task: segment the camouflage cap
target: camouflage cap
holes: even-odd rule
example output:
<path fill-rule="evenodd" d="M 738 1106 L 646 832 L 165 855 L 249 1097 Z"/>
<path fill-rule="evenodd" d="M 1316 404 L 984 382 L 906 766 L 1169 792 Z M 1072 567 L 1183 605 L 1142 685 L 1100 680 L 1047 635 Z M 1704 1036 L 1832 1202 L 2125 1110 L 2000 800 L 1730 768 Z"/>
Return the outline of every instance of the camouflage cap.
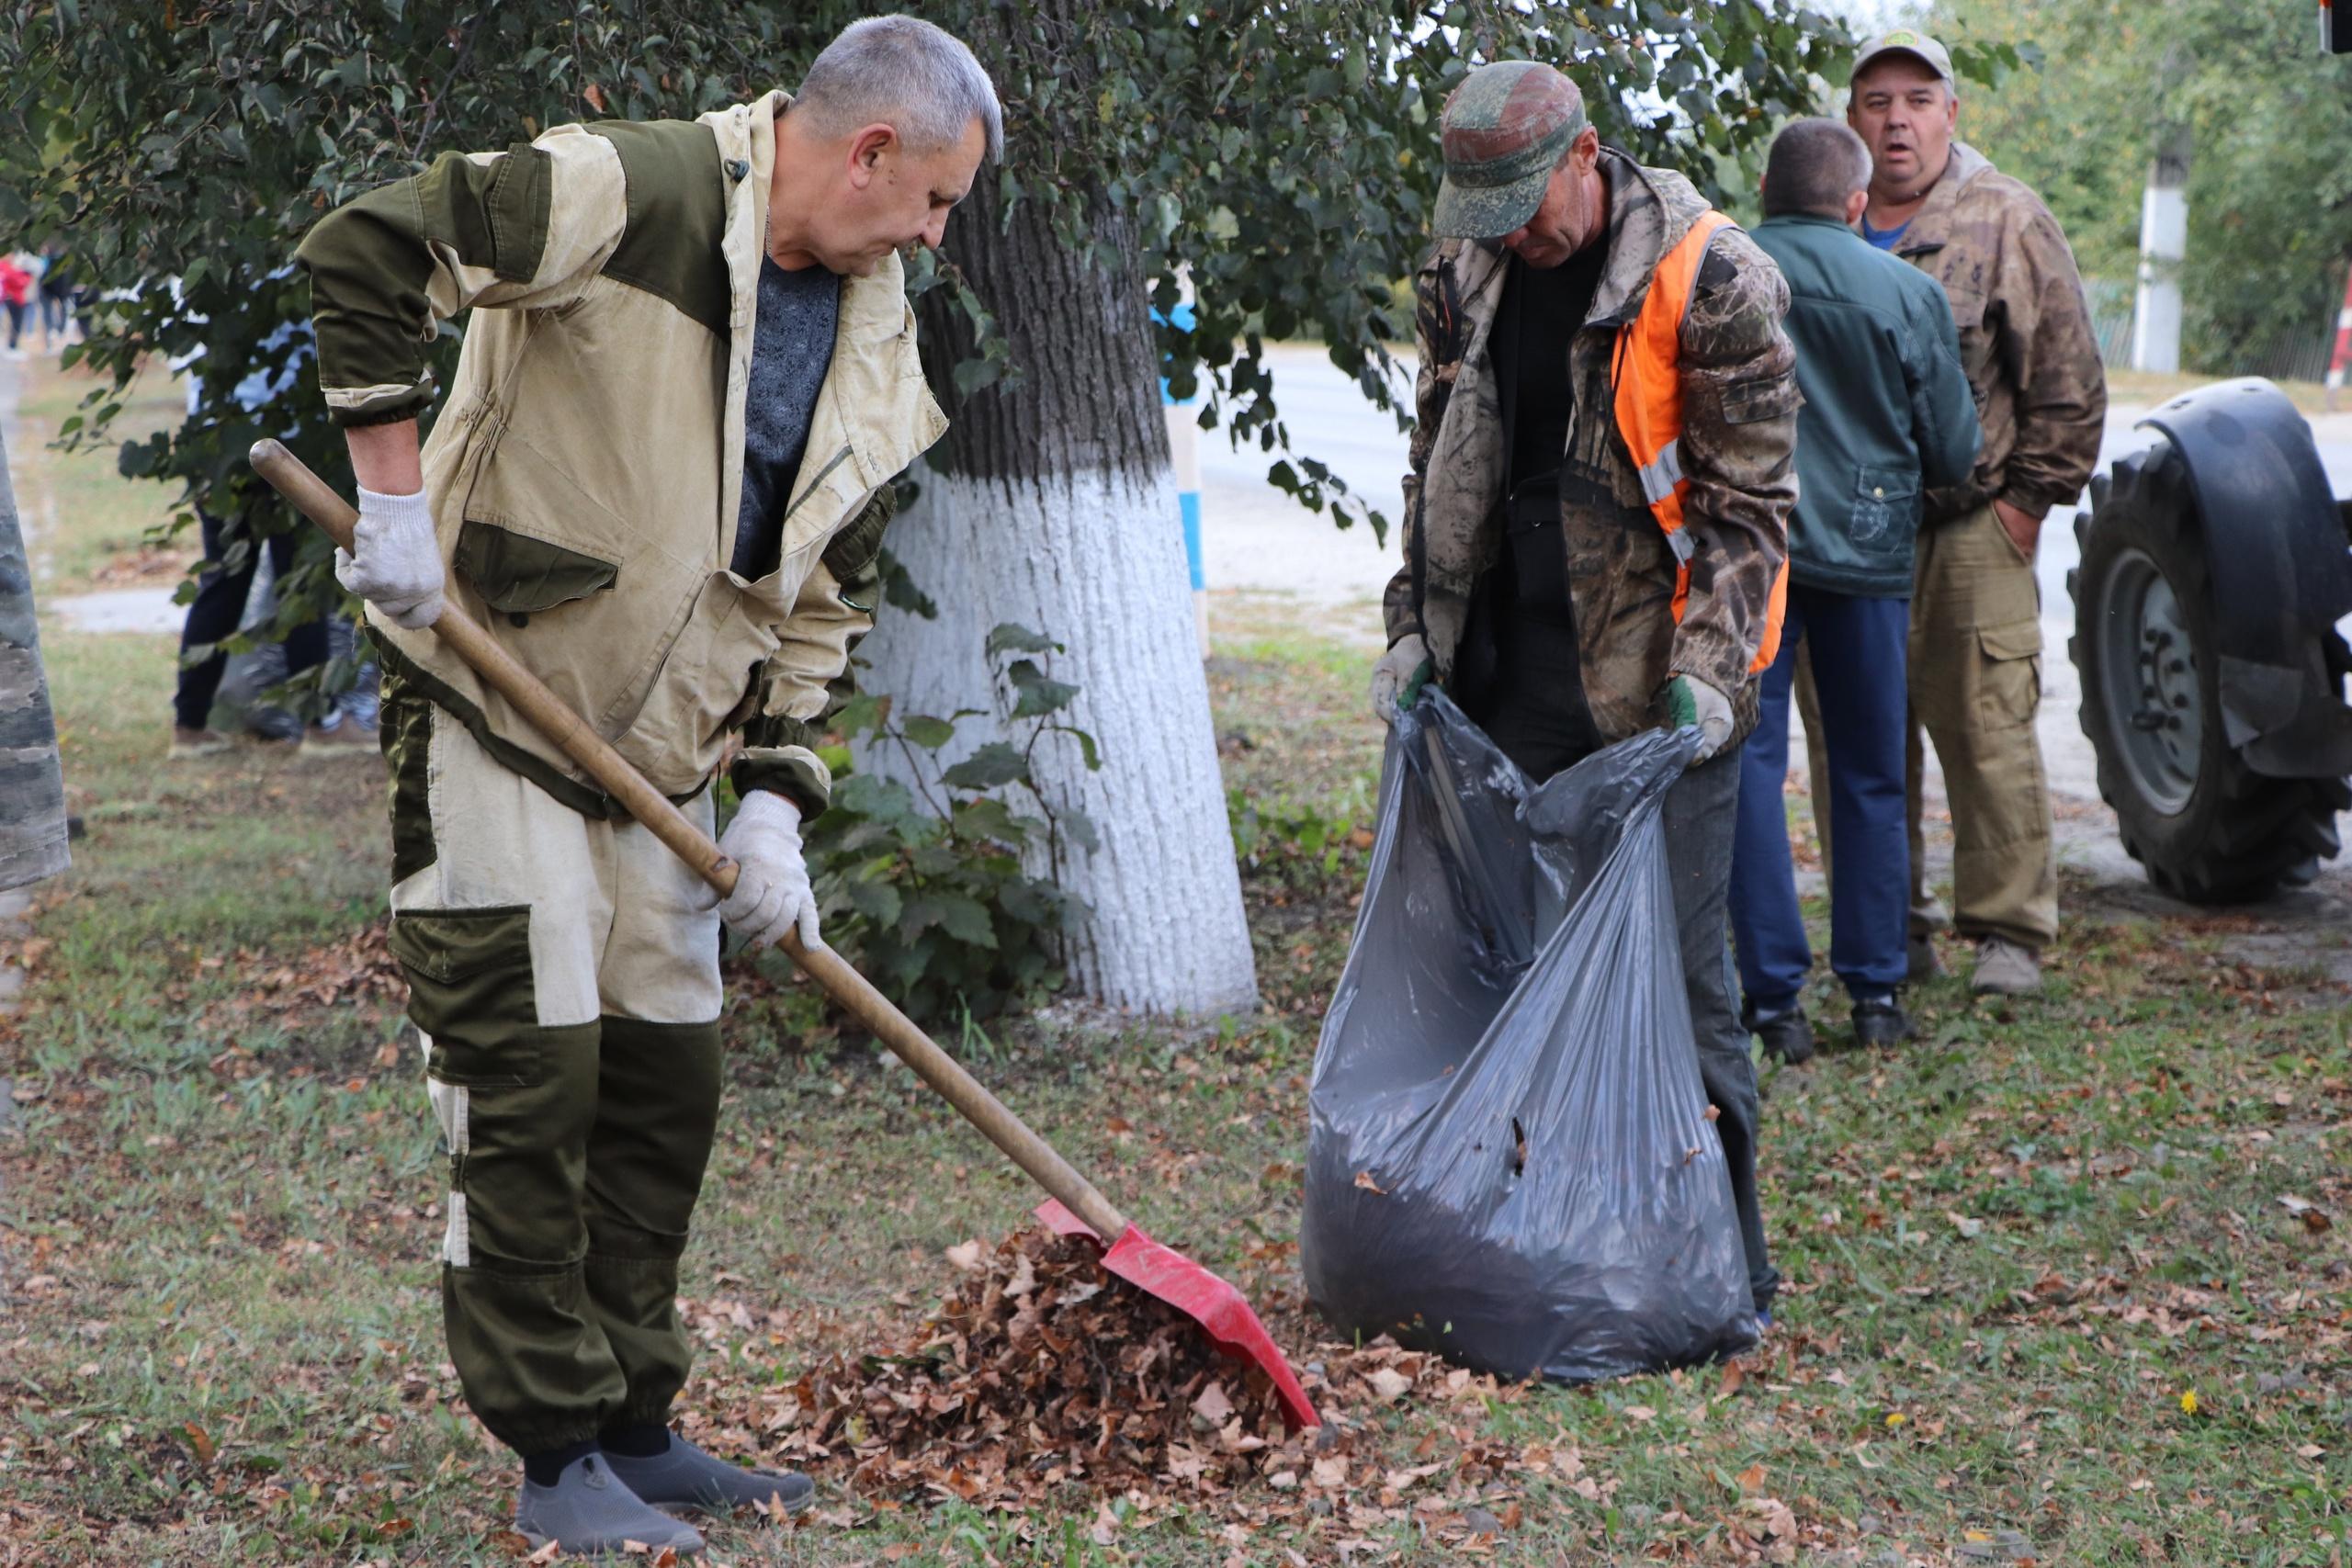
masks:
<path fill-rule="evenodd" d="M 1503 61 L 1479 67 L 1468 75 L 1448 99 L 1442 115 L 1441 133 L 1445 169 L 1435 209 L 1432 230 L 1441 238 L 1495 239 L 1510 233 L 1527 223 L 1543 201 L 1552 171 L 1588 122 L 1579 91 L 1570 80 L 1549 65 L 1525 61 Z"/>
<path fill-rule="evenodd" d="M 1911 28 L 1895 28 L 1867 41 L 1857 54 L 1849 79 L 1849 86 L 1870 64 L 1889 54 L 1904 54 L 1916 58 L 1938 74 L 1949 89 L 1957 90 L 1949 52 L 1941 43 L 1930 36 Z"/>

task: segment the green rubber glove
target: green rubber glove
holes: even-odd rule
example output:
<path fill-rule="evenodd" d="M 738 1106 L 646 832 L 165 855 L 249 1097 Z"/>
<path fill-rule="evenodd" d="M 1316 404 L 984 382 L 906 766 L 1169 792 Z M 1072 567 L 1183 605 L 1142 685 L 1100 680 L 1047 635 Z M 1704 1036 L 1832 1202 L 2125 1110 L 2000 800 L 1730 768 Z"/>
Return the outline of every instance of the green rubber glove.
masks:
<path fill-rule="evenodd" d="M 1660 694 L 1670 728 L 1697 728 L 1702 733 L 1702 744 L 1693 761 L 1702 762 L 1717 754 L 1729 739 L 1735 724 L 1731 700 L 1703 680 L 1679 673 L 1671 678 Z"/>
<path fill-rule="evenodd" d="M 1668 728 L 1695 728 L 1699 722 L 1696 705 L 1687 678 L 1676 675 L 1668 682 L 1665 692 Z"/>

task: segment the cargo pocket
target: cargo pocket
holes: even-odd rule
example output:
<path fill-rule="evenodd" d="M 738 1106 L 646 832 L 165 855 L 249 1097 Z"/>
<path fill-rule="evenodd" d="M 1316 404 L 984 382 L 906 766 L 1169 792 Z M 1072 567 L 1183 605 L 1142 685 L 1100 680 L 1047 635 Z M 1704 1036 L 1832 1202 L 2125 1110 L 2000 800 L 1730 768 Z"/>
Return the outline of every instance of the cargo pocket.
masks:
<path fill-rule="evenodd" d="M 453 561 L 493 611 L 509 615 L 533 615 L 612 588 L 617 577 L 617 566 L 553 543 L 469 518 L 462 523 Z"/>
<path fill-rule="evenodd" d="M 2037 714 L 2041 692 L 2042 630 L 2037 618 L 1977 628 L 1980 655 L 1980 686 L 1977 695 L 1977 721 L 1989 728 L 2030 724 Z"/>
<path fill-rule="evenodd" d="M 545 1039 L 537 1020 L 529 938 L 529 907 L 515 906 L 462 910 L 413 910 L 395 913 L 389 942 L 410 984 L 409 1016 L 431 1042 L 428 1076 L 440 1082 L 471 1088 L 526 1087 L 538 1083 L 545 1071 Z"/>

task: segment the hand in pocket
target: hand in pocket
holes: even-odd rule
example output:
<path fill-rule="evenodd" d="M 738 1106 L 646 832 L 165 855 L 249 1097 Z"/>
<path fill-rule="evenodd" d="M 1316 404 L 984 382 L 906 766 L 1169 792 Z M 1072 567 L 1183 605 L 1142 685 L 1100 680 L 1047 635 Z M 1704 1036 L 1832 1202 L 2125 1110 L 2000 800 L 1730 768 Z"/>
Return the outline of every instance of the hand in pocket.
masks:
<path fill-rule="evenodd" d="M 1996 498 L 1992 503 L 1996 516 L 2008 540 L 2026 564 L 2031 565 L 2035 558 L 2041 521 Z"/>

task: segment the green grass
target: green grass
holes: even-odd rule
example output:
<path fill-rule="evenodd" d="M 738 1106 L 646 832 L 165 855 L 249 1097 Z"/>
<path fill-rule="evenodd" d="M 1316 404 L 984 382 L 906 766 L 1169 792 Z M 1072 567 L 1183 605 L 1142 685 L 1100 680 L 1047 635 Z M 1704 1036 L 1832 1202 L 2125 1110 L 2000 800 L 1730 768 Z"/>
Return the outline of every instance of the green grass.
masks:
<path fill-rule="evenodd" d="M 1895 1053 L 1769 1072 L 1763 1155 L 1776 1260 L 1790 1278 L 1779 1329 L 1736 1388 L 1721 1368 L 1603 1385 L 1405 1404 L 1361 1441 L 1386 1466 L 1441 1465 L 1394 1510 L 1269 1522 L 1270 1489 L 1225 1501 L 1159 1499 L 1098 1544 L 1098 1498 L 1075 1489 L 1017 1518 L 852 1495 L 826 1476 L 822 1518 L 792 1531 L 723 1524 L 720 1562 L 821 1565 L 1446 1562 L 1458 1556 L 1412 1516 L 1410 1495 L 1519 1515 L 1484 1561 L 2331 1563 L 2344 1545 L 2352 1440 L 2352 1257 L 2281 1199 L 2352 1224 L 2352 1023 L 2341 992 L 2232 964 L 2195 927 L 2069 927 L 2051 956 L 2049 995 L 2016 1004 L 1973 1002 L 1956 981 L 1914 994 L 1926 1038 Z M 381 904 L 380 775 L 365 761 L 294 770 L 239 753 L 217 767 L 165 770 L 166 640 L 47 635 L 75 805 L 91 822 L 74 872 L 42 893 L 28 1010 L 0 1028 L 0 1067 L 26 1094 L 0 1143 L 0 1540 L 42 1563 L 506 1562 L 507 1466 L 456 1403 L 440 1338 L 435 1256 L 445 1176 L 379 956 L 353 948 Z M 690 1319 L 702 1337 L 686 1416 L 725 1431 L 759 1393 L 829 1354 L 889 1344 L 946 1288 L 943 1248 L 1021 1224 L 1035 1194 L 903 1071 L 821 1021 L 773 965 L 738 975 L 721 1138 L 687 1263 Z M 1221 1028 L 1061 1010 L 1001 1021 L 963 1043 L 985 1077 L 1159 1233 L 1243 1284 L 1295 1347 L 1317 1334 L 1298 1297 L 1294 1251 L 1316 1026 L 1347 942 L 1363 854 L 1272 850 L 1244 874 L 1266 1006 Z M 1228 784 L 1326 821 L 1368 827 L 1378 737 L 1359 715 L 1363 657 L 1274 627 L 1221 627 L 1211 668 Z M 326 1000 L 293 994 L 302 981 L 344 989 Z"/>

